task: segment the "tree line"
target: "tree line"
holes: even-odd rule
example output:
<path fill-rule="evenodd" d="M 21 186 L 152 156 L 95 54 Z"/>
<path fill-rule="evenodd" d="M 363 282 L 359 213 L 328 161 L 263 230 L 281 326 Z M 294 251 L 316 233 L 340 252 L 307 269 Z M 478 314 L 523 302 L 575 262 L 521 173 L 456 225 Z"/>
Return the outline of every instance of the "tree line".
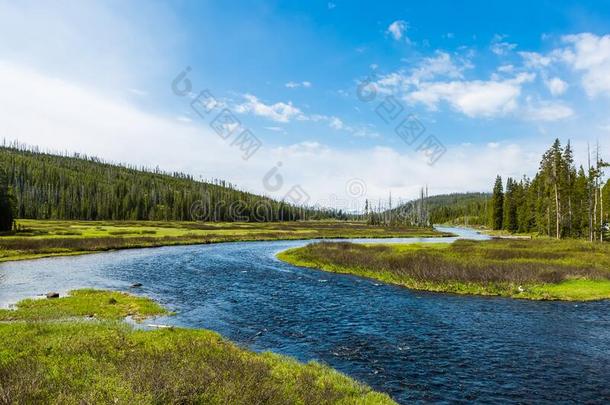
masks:
<path fill-rule="evenodd" d="M 345 219 L 345 213 L 332 210 L 306 208 L 239 190 L 235 185 L 222 180 L 198 181 L 183 173 L 164 173 L 157 168 L 153 170 L 110 164 L 99 159 L 80 155 L 60 155 L 42 152 L 35 148 L 6 144 L 0 148 L 0 211 L 5 204 L 16 218 L 70 220 L 130 220 L 189 221 L 194 220 L 217 221 L 248 221 L 252 222 L 289 221 L 308 219 Z M 1 212 L 2 221 L 9 217 Z"/>
<path fill-rule="evenodd" d="M 569 141 L 564 148 L 558 138 L 543 155 L 537 174 L 531 179 L 525 176 L 520 179 L 508 178 L 505 184 L 500 176 L 495 179 L 489 215 L 489 226 L 496 230 L 506 230 L 512 232 L 529 233 L 534 232 L 559 239 L 566 238 L 586 238 L 590 240 L 604 240 L 604 235 L 607 231 L 610 209 L 610 181 L 604 183 L 604 169 L 610 165 L 599 156 L 599 146 L 594 154 L 589 151 L 589 158 L 586 166 L 581 165 L 577 167 L 574 161 L 574 152 Z"/>
<path fill-rule="evenodd" d="M 429 196 L 427 187 L 421 187 L 419 198 L 405 203 L 399 202 L 396 208 L 392 207 L 392 200 L 391 195 L 385 208 L 381 203 L 376 207 L 372 207 L 367 199 L 365 206 L 365 217 L 371 225 L 398 224 L 412 226 L 429 227 L 435 224 L 450 224 L 471 226 L 478 225 L 487 225 L 489 217 L 487 213 L 488 207 L 491 197 L 491 193 L 479 193 L 475 192 L 465 193 L 458 193 Z"/>

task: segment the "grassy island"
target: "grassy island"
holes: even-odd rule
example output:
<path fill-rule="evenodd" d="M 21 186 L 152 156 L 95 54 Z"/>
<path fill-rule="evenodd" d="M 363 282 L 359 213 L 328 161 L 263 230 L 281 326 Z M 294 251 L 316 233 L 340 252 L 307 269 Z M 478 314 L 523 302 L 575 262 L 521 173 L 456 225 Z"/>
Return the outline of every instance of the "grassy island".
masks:
<path fill-rule="evenodd" d="M 26 404 L 31 403 L 115 403 L 148 404 L 185 403 L 218 404 L 394 404 L 388 396 L 376 392 L 323 365 L 314 362 L 304 365 L 286 357 L 269 353 L 257 354 L 240 348 L 211 331 L 182 329 L 138 330 L 121 320 L 128 315 L 136 319 L 167 314 L 166 310 L 150 300 L 121 293 L 92 290 L 72 291 L 69 297 L 54 299 L 26 300 L 19 303 L 14 310 L 0 310 L 0 403 Z"/>
<path fill-rule="evenodd" d="M 348 243 L 318 243 L 280 253 L 278 257 L 282 260 L 298 266 L 315 268 L 332 272 L 358 275 L 419 290 L 465 294 L 488 295 L 540 300 L 591 300 L 610 299 L 610 244 L 592 244 L 584 241 L 572 240 L 559 241 L 547 239 L 524 240 L 458 241 L 452 244 L 425 245 L 364 245 Z"/>

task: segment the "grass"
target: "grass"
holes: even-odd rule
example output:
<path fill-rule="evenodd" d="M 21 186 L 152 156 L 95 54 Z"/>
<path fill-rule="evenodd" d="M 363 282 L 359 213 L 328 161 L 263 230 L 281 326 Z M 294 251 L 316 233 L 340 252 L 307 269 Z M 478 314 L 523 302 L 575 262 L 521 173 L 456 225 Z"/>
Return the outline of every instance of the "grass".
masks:
<path fill-rule="evenodd" d="M 203 330 L 167 329 L 151 331 L 137 330 L 120 320 L 124 316 L 131 315 L 141 319 L 147 316 L 167 314 L 165 310 L 150 300 L 119 293 L 89 290 L 73 291 L 70 297 L 48 300 L 26 300 L 18 304 L 15 310 L 0 310 L 0 337 L 0 404 L 58 403 L 75 404 L 101 403 L 164 404 L 393 404 L 391 399 L 319 363 L 301 364 L 289 358 L 270 353 L 258 354 L 242 349 L 213 332 Z M 80 320 L 80 316 L 94 314 L 94 319 Z"/>
<path fill-rule="evenodd" d="M 154 302 L 146 298 L 133 296 L 119 292 L 109 292 L 91 289 L 83 289 L 70 292 L 70 296 L 59 299 L 27 299 L 20 302 L 16 305 L 16 310 L 0 310 L 0 321 L 21 321 L 48 320 L 73 317 L 86 317 L 104 319 L 121 320 L 129 316 L 139 319 L 143 319 L 151 316 L 168 314 L 167 311 Z"/>
<path fill-rule="evenodd" d="M 317 268 L 333 272 L 359 275 L 414 289 L 449 293 L 504 296 L 514 298 L 556 300 L 589 300 L 610 299 L 610 244 L 593 244 L 579 240 L 559 241 L 548 239 L 528 240 L 458 241 L 452 244 L 426 245 L 360 245 L 348 243 L 319 243 L 283 252 L 278 255 L 280 259 L 298 266 Z"/>
<path fill-rule="evenodd" d="M 340 221 L 314 221 L 271 223 L 223 223 L 120 221 L 53 221 L 21 220 L 17 222 L 19 231 L 0 236 L 0 262 L 63 255 L 70 255 L 120 249 L 243 241 L 261 241 L 291 239 L 327 239 L 450 236 L 430 229 L 403 227 L 372 227 L 362 222 Z"/>

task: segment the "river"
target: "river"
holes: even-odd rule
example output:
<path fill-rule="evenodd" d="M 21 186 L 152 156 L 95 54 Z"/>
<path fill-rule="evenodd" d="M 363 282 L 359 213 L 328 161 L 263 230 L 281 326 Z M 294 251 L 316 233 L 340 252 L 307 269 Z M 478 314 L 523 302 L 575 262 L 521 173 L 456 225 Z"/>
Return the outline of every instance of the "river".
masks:
<path fill-rule="evenodd" d="M 131 284 L 138 282 L 144 286 L 131 292 L 152 297 L 178 314 L 154 322 L 186 327 L 211 329 L 252 350 L 282 353 L 303 361 L 318 360 L 388 394 L 400 403 L 466 401 L 515 403 L 610 402 L 610 301 L 582 303 L 544 302 L 420 292 L 356 277 L 300 268 L 277 261 L 275 254 L 285 249 L 303 245 L 311 241 L 273 241 L 170 247 L 119 251 L 80 256 L 5 263 L 0 265 L 0 306 L 5 307 L 21 299 L 52 291 L 66 292 L 71 289 L 87 287 L 128 291 Z M 359 240 L 360 241 L 391 243 L 404 242 L 451 243 L 455 238 Z M 482 235 L 465 229 L 441 228 L 466 238 L 485 239 Z"/>

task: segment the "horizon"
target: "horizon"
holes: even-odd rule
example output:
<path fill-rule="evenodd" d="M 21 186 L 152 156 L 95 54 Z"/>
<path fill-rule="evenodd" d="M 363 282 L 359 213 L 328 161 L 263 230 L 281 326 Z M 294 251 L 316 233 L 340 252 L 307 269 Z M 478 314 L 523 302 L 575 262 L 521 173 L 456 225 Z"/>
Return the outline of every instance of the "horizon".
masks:
<path fill-rule="evenodd" d="M 369 200 L 387 199 L 388 194 L 411 201 L 428 184 L 431 195 L 490 191 L 496 176 L 519 178 L 536 173 L 542 155 L 556 138 L 572 142 L 578 164 L 586 163 L 587 144 L 600 143 L 600 154 L 610 156 L 610 144 L 603 144 L 610 130 L 607 114 L 610 87 L 610 7 L 591 2 L 482 4 L 473 1 L 459 8 L 447 1 L 397 6 L 389 1 L 365 7 L 363 2 L 322 1 L 309 4 L 271 1 L 254 5 L 243 2 L 229 10 L 212 3 L 95 2 L 82 5 L 0 2 L 0 34 L 11 41 L 0 41 L 0 115 L 3 138 L 49 149 L 98 156 L 108 161 L 189 174 L 197 178 L 224 179 L 249 192 L 283 199 L 296 188 L 312 204 L 331 207 L 335 201 L 355 200 L 360 208 Z"/>

